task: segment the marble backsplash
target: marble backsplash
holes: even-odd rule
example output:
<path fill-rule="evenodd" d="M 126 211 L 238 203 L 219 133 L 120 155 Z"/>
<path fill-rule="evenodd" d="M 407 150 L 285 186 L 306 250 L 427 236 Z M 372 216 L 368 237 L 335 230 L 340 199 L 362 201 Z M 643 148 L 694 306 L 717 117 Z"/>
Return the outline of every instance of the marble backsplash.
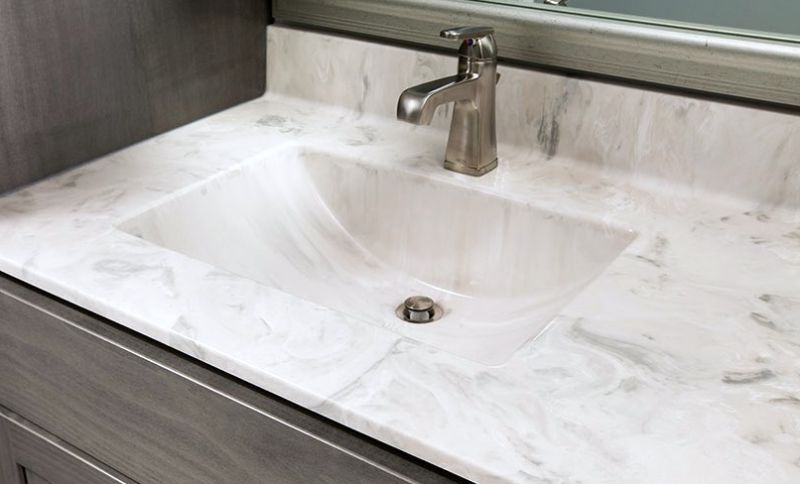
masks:
<path fill-rule="evenodd" d="M 532 163 L 558 158 L 578 161 L 599 170 L 625 174 L 635 182 L 691 194 L 697 192 L 712 193 L 764 208 L 780 206 L 799 216 L 800 206 L 800 115 L 713 100 L 687 96 L 509 66 L 501 64 L 499 68 L 502 77 L 498 86 L 497 123 L 501 162 L 503 143 L 530 150 Z M 445 55 L 273 25 L 268 30 L 268 92 L 327 103 L 363 113 L 394 117 L 398 97 L 405 87 L 455 73 L 455 55 Z M 438 110 L 433 125 L 444 130 L 449 126 L 449 106 Z M 442 135 L 443 150 L 447 134 Z"/>

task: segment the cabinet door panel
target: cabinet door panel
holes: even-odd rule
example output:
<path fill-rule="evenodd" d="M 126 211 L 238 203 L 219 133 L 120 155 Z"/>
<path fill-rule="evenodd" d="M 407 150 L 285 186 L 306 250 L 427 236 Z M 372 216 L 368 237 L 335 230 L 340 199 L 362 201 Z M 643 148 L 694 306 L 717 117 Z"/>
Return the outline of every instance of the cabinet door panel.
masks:
<path fill-rule="evenodd" d="M 25 469 L 24 473 L 26 481 L 26 484 L 57 484 L 43 478 L 37 474 L 28 469 Z"/>
<path fill-rule="evenodd" d="M 25 420 L 18 415 L 0 406 L 0 475 L 3 483 L 18 484 L 121 484 L 134 482 L 109 468 L 97 462 L 87 455 Z"/>

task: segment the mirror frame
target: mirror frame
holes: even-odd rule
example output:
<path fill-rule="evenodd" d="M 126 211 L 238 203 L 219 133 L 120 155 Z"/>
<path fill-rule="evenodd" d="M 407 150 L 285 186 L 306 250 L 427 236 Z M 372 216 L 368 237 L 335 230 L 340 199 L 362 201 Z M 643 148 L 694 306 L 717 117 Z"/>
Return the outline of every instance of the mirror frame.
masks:
<path fill-rule="evenodd" d="M 426 46 L 456 48 L 454 44 L 439 38 L 439 31 L 443 28 L 460 25 L 486 25 L 494 27 L 501 59 L 577 72 L 588 73 L 795 107 L 800 106 L 800 43 L 734 35 L 560 12 L 556 9 L 533 9 L 463 0 L 273 0 L 272 15 L 278 22 L 359 34 Z"/>

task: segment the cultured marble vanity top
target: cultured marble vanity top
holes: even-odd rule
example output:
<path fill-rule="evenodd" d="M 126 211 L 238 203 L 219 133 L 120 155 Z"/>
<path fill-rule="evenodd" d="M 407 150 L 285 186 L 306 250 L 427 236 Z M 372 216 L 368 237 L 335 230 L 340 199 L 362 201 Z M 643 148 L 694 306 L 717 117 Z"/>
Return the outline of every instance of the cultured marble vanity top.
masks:
<path fill-rule="evenodd" d="M 498 91 L 499 169 L 483 177 L 473 178 L 445 171 L 440 164 L 447 136 L 445 109 L 433 127 L 413 127 L 393 120 L 393 106 L 403 87 L 452 73 L 454 58 L 270 26 L 268 93 L 263 97 L 141 143 L 0 198 L 0 270 L 119 323 L 341 423 L 477 482 L 605 482 L 800 483 L 800 120 L 798 116 L 505 67 Z M 383 326 L 301 298 L 136 236 L 125 228 L 136 217 L 220 175 L 299 149 L 316 149 L 370 166 L 390 165 L 402 172 L 518 201 L 544 211 L 597 221 L 635 234 L 617 257 L 562 308 L 541 336 L 529 339 L 500 363 L 488 365 L 440 349 Z"/>

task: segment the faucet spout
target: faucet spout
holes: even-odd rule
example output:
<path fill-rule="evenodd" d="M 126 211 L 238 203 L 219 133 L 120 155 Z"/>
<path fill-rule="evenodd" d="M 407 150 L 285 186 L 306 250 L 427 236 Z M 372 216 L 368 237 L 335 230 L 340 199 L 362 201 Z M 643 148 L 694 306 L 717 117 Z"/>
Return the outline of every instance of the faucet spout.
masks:
<path fill-rule="evenodd" d="M 408 123 L 419 125 L 429 125 L 438 106 L 452 102 L 472 100 L 476 97 L 478 74 L 460 75 L 447 77 L 428 82 L 406 89 L 399 98 L 397 109 L 397 118 Z"/>

